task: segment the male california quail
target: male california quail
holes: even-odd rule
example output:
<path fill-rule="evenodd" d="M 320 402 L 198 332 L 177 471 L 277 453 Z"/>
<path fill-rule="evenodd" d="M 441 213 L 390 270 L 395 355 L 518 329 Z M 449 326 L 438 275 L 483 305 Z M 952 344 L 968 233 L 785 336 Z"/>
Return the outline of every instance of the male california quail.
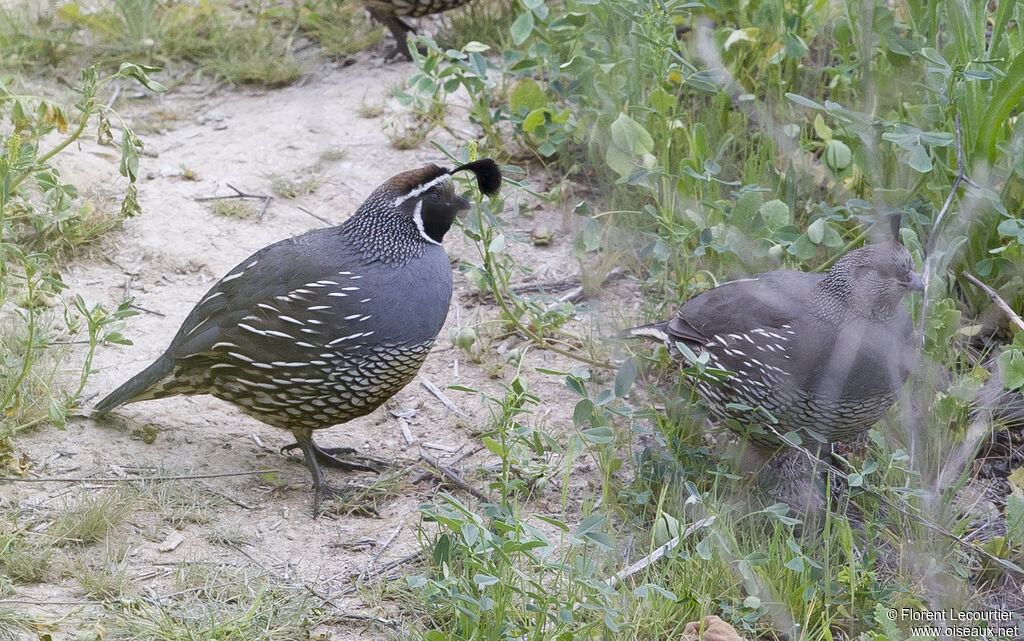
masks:
<path fill-rule="evenodd" d="M 653 337 L 666 343 L 676 360 L 683 360 L 675 342 L 681 342 L 697 354 L 708 353 L 708 367 L 729 371 L 720 381 L 697 380 L 696 386 L 716 419 L 746 426 L 755 420 L 770 425 L 765 416 L 749 411 L 761 407 L 778 421 L 768 429 L 754 428 L 746 435 L 759 445 L 771 448 L 781 445 L 776 433 L 809 431 L 829 442 L 850 440 L 871 427 L 889 410 L 908 374 L 913 341 L 911 321 L 902 301 L 907 291 L 924 289 L 905 247 L 895 242 L 858 248 L 839 259 L 826 275 L 787 270 L 766 272 L 723 284 L 689 299 L 671 320 L 626 330 L 628 335 Z"/>
<path fill-rule="evenodd" d="M 266 423 L 292 432 L 301 451 L 315 483 L 314 516 L 318 513 L 321 499 L 333 491 L 326 483 L 319 464 L 353 470 L 376 470 L 368 465 L 342 460 L 333 455 L 353 450 L 320 448 L 312 441 L 312 432 L 370 413 L 413 379 L 446 319 L 453 285 L 450 261 L 441 243 L 459 211 L 470 208 L 468 201 L 456 194 L 450 174 L 466 170 L 474 172 L 481 192 L 494 195 L 501 186 L 501 172 L 493 159 L 483 159 L 448 170 L 432 165 L 398 174 L 375 189 L 350 219 L 339 226 L 314 231 L 267 246 L 240 263 L 208 291 L 187 317 L 162 357 L 97 403 L 96 412 L 101 415 L 125 403 L 178 395 L 210 394 L 238 406 L 242 411 Z"/>
<path fill-rule="evenodd" d="M 396 41 L 397 48 L 392 55 L 401 54 L 407 58 L 412 59 L 406 46 L 408 33 L 416 31 L 401 19 L 401 17 L 421 17 L 454 9 L 465 4 L 471 0 L 361 0 L 372 17 L 389 29 Z"/>

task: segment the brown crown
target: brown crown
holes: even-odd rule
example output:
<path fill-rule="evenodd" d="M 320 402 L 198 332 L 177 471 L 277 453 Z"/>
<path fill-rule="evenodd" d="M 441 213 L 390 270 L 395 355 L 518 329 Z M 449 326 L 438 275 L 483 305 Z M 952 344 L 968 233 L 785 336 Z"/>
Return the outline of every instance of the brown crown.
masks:
<path fill-rule="evenodd" d="M 436 165 L 432 164 L 420 168 L 400 173 L 389 179 L 385 184 L 399 194 L 405 194 L 420 186 L 433 180 L 442 175 L 448 174 L 447 170 Z"/>

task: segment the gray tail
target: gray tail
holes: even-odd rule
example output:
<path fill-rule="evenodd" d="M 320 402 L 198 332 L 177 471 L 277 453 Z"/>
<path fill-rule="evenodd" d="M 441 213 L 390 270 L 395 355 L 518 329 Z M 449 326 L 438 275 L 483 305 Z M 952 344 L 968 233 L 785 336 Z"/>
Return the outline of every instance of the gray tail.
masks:
<path fill-rule="evenodd" d="M 660 321 L 662 322 L 652 323 L 626 329 L 619 332 L 619 338 L 646 338 L 662 342 L 668 341 L 668 333 L 665 331 L 669 321 Z"/>
<path fill-rule="evenodd" d="M 143 400 L 154 396 L 145 393 L 153 386 L 171 373 L 174 367 L 173 360 L 165 355 L 159 358 L 145 369 L 120 386 L 96 404 L 94 410 L 98 415 L 102 415 L 119 406 L 137 400 Z"/>

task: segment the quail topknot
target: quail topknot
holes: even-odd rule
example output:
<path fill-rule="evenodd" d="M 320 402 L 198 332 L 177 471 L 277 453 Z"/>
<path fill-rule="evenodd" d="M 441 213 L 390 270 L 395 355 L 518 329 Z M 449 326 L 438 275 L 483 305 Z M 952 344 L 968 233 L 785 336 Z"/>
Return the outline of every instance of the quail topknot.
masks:
<path fill-rule="evenodd" d="M 459 212 L 469 208 L 469 202 L 456 193 L 451 177 L 454 172 L 473 171 L 482 192 L 491 195 L 501 188 L 501 171 L 492 159 L 483 159 L 451 169 L 431 165 L 398 174 L 376 188 L 349 219 L 339 226 L 317 230 L 267 246 L 242 261 L 208 291 L 188 315 L 165 352 L 156 361 L 101 400 L 94 409 L 101 415 L 125 403 L 181 395 L 209 394 L 238 406 L 242 411 L 266 423 L 292 432 L 300 449 L 315 484 L 314 515 L 318 514 L 321 500 L 334 491 L 324 479 L 321 464 L 347 469 L 376 471 L 376 467 L 337 457 L 353 450 L 318 448 L 311 433 L 372 412 L 412 380 L 426 357 L 447 316 L 453 285 L 451 265 L 441 242 Z"/>
<path fill-rule="evenodd" d="M 805 443 L 847 441 L 866 431 L 890 409 L 909 373 L 914 347 L 911 320 L 902 301 L 909 290 L 923 290 L 907 249 L 898 242 L 865 246 L 841 257 L 826 275 L 781 269 L 722 284 L 688 300 L 671 320 L 626 330 L 628 335 L 652 337 L 665 342 L 676 361 L 686 362 L 675 343 L 681 342 L 696 354 L 708 353 L 707 366 L 730 372 L 719 381 L 697 380 L 696 388 L 707 402 L 713 417 L 732 426 L 752 426 L 744 435 L 763 447 L 776 448 L 782 443 L 777 436 L 796 431 Z M 749 411 L 760 407 L 776 419 L 775 425 L 762 413 Z"/>

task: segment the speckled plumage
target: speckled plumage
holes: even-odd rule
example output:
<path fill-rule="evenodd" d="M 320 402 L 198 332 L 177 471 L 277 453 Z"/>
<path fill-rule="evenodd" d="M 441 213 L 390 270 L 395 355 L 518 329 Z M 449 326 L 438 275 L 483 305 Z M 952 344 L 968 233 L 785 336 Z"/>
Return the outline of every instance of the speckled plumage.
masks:
<path fill-rule="evenodd" d="M 464 169 L 476 172 L 481 189 L 490 194 L 500 187 L 500 170 L 488 159 L 450 170 L 431 165 L 395 176 L 372 193 L 349 220 L 337 227 L 317 230 L 267 246 L 241 262 L 209 290 L 187 317 L 161 358 L 96 404 L 100 415 L 126 403 L 184 394 L 209 394 L 232 403 L 259 420 L 293 432 L 311 470 L 319 494 L 326 489 L 317 462 L 333 462 L 353 469 L 369 469 L 365 465 L 341 463 L 313 444 L 311 431 L 329 427 L 370 413 L 412 380 L 426 357 L 445 320 L 452 292 L 452 274 L 449 260 L 441 242 L 458 212 L 470 204 L 455 193 L 450 174 Z"/>
<path fill-rule="evenodd" d="M 454 9 L 468 3 L 471 0 L 362 0 L 363 4 L 374 18 L 389 29 L 396 41 L 398 52 L 408 57 L 405 47 L 408 33 L 414 30 L 400 18 L 405 17 L 412 17 L 417 18 Z"/>
<path fill-rule="evenodd" d="M 665 341 L 676 358 L 682 359 L 675 342 L 680 341 L 696 353 L 707 352 L 709 367 L 730 371 L 720 382 L 697 381 L 697 390 L 707 401 L 713 416 L 722 421 L 733 420 L 744 426 L 760 422 L 746 435 L 764 446 L 780 445 L 772 430 L 782 433 L 811 431 L 829 442 L 850 440 L 865 431 L 888 411 L 907 376 L 913 345 L 910 319 L 902 302 L 907 290 L 921 288 L 908 252 L 902 245 L 891 243 L 860 248 L 839 259 L 827 275 L 790 271 L 772 271 L 727 283 L 687 300 L 674 319 L 629 331 L 634 335 L 655 337 Z M 743 407 L 766 409 L 778 422 L 772 426 L 765 416 Z"/>

